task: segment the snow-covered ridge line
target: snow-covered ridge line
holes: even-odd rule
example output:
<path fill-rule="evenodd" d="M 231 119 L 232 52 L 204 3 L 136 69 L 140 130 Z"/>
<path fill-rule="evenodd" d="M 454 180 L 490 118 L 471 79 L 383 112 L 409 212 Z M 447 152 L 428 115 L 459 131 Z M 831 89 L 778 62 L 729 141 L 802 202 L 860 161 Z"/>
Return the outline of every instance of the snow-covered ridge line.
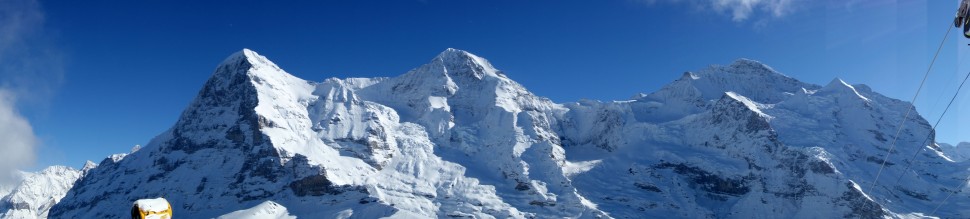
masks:
<path fill-rule="evenodd" d="M 725 93 L 726 95 L 727 96 L 740 102 L 745 105 L 748 109 L 755 112 L 762 117 L 770 119 L 772 117 L 762 112 L 759 108 L 760 108 L 759 104 L 745 97 L 730 91 Z"/>
<path fill-rule="evenodd" d="M 965 175 L 970 163 L 954 163 L 939 153 L 928 153 L 908 172 L 895 167 L 907 161 L 901 156 L 890 156 L 884 178 L 904 177 L 905 185 L 883 185 L 870 192 L 856 185 L 870 183 L 908 103 L 883 96 L 862 85 L 851 85 L 837 78 L 825 86 L 801 82 L 757 61 L 742 59 L 726 66 L 715 66 L 687 73 L 657 91 L 624 101 L 586 101 L 558 104 L 528 91 L 485 59 L 457 49 L 447 49 L 426 63 L 395 78 L 331 78 L 317 83 L 295 77 L 257 53 L 245 48 L 222 62 L 174 126 L 140 149 L 102 161 L 97 167 L 87 168 L 62 201 L 50 208 L 53 218 L 112 218 L 125 216 L 131 199 L 164 197 L 172 203 L 174 213 L 203 218 L 255 215 L 316 218 L 379 217 L 405 218 L 456 217 L 497 218 L 632 218 L 668 217 L 697 218 L 854 218 L 911 217 L 929 212 L 932 205 Z M 931 131 L 928 123 L 919 116 L 907 120 L 897 147 L 901 152 L 922 148 L 919 142 Z M 968 200 L 952 200 L 939 214 L 948 217 L 967 217 Z"/>

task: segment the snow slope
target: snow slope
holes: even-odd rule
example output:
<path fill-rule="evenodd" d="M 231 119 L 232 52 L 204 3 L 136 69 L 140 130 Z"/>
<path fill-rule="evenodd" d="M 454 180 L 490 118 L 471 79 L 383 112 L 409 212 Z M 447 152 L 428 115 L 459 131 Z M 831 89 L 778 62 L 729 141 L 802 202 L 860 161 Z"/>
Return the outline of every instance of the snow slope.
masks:
<path fill-rule="evenodd" d="M 228 214 L 220 216 L 216 219 L 295 219 L 296 217 L 289 214 L 286 208 L 272 201 L 267 201 L 262 203 L 251 208 L 232 212 Z"/>
<path fill-rule="evenodd" d="M 330 78 L 318 83 L 296 78 L 251 50 L 242 50 L 223 61 L 173 127 L 136 151 L 111 157 L 86 173 L 50 212 L 52 218 L 123 218 L 133 199 L 163 197 L 170 201 L 177 217 L 206 218 L 245 215 L 318 218 L 435 217 L 518 218 L 841 218 L 919 217 L 926 214 L 968 173 L 968 164 L 951 162 L 934 142 L 920 142 L 932 131 L 924 119 L 915 115 L 907 121 L 893 153 L 885 160 L 890 141 L 909 103 L 882 96 L 863 85 L 851 85 L 837 78 L 825 86 L 803 83 L 756 61 L 743 59 L 731 64 L 689 72 L 657 91 L 625 101 L 604 102 L 587 100 L 561 104 L 536 96 L 482 58 L 461 50 L 447 49 L 427 63 L 395 78 Z M 969 217 L 967 191 L 951 198 L 937 214 L 947 217 Z M 876 187 L 869 189 L 884 159 L 887 164 Z M 923 151 L 914 162 L 907 156 L 917 150 Z"/>

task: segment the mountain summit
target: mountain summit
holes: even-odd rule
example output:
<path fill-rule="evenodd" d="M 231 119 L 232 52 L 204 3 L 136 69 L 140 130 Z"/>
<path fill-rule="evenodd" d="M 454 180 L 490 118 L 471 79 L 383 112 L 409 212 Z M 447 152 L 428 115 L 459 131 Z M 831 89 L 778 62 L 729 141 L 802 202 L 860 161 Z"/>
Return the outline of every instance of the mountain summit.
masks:
<path fill-rule="evenodd" d="M 967 175 L 970 164 L 953 162 L 933 143 L 922 145 L 922 139 L 933 132 L 927 122 L 917 115 L 906 120 L 895 151 L 927 150 L 915 161 L 896 153 L 883 160 L 903 113 L 913 105 L 877 94 L 864 85 L 851 85 L 838 79 L 824 87 L 790 78 L 757 61 L 741 59 L 732 64 L 689 72 L 654 93 L 638 95 L 629 101 L 556 103 L 534 94 L 482 58 L 463 50 L 447 49 L 425 64 L 394 78 L 331 78 L 317 83 L 295 77 L 255 52 L 244 48 L 221 63 L 174 126 L 131 154 L 114 156 L 84 170 L 64 197 L 49 209 L 50 218 L 119 218 L 127 215 L 132 199 L 166 197 L 176 214 L 196 218 L 232 217 L 257 211 L 278 217 L 325 218 L 418 218 L 441 217 L 506 218 L 840 218 L 924 217 Z M 969 217 L 966 198 L 953 198 L 936 213 L 945 217 Z M 882 162 L 887 163 L 877 187 L 868 191 Z M 908 163 L 914 163 L 908 171 L 900 167 Z"/>

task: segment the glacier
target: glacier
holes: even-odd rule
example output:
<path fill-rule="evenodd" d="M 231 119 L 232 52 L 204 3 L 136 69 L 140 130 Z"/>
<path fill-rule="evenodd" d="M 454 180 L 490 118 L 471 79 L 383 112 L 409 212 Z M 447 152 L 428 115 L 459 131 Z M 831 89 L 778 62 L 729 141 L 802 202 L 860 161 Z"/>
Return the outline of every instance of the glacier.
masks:
<path fill-rule="evenodd" d="M 935 134 L 925 119 L 916 115 L 902 122 L 903 113 L 913 105 L 878 94 L 866 86 L 836 79 L 824 86 L 798 81 L 754 60 L 740 59 L 726 66 L 715 65 L 687 73 L 657 91 L 620 101 L 583 100 L 571 103 L 557 103 L 532 93 L 486 60 L 463 50 L 446 49 L 431 61 L 394 78 L 330 78 L 318 83 L 297 78 L 252 50 L 245 49 L 225 58 L 172 127 L 128 154 L 113 155 L 60 181 L 62 197 L 51 206 L 31 205 L 31 214 L 53 218 L 123 218 L 135 199 L 164 196 L 172 205 L 176 217 L 207 218 L 256 215 L 260 218 L 419 218 L 442 217 L 506 218 L 875 218 L 970 217 L 966 178 L 970 164 L 954 160 L 934 140 L 923 146 L 924 137 Z M 900 122 L 905 125 L 892 154 L 885 160 L 895 129 Z M 928 214 L 955 188 L 958 193 L 933 215 Z M 876 186 L 869 190 L 883 161 L 887 164 Z M 920 150 L 917 160 L 908 160 L 908 154 Z"/>

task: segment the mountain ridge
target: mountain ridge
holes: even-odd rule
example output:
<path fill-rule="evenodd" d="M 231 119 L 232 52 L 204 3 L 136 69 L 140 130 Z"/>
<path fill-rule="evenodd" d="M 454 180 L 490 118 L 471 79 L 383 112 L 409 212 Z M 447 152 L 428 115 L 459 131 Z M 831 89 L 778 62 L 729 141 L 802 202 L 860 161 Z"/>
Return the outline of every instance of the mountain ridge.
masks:
<path fill-rule="evenodd" d="M 22 172 L 18 173 L 19 183 L 9 191 L 0 194 L 0 218 L 47 218 L 48 211 L 53 205 L 61 200 L 72 186 L 75 180 L 84 176 L 83 170 L 76 170 L 72 168 L 64 166 L 51 166 L 35 173 Z"/>
<path fill-rule="evenodd" d="M 131 198 L 166 196 L 176 211 L 206 219 L 256 206 L 280 206 L 287 214 L 302 217 L 437 217 L 456 216 L 529 218 L 578 217 L 584 218 L 666 216 L 702 218 L 793 217 L 921 217 L 959 180 L 970 164 L 952 163 L 935 144 L 917 146 L 924 136 L 932 134 L 928 123 L 918 115 L 908 119 L 896 151 L 929 150 L 912 169 L 921 175 L 911 175 L 894 167 L 908 159 L 896 153 L 891 155 L 879 187 L 865 192 L 884 156 L 895 127 L 909 103 L 882 96 L 863 85 L 851 85 L 837 78 L 825 86 L 803 83 L 754 60 L 740 59 L 729 65 L 689 72 L 657 91 L 627 101 L 558 103 L 532 93 L 480 57 L 465 51 L 448 48 L 427 63 L 395 78 L 330 78 L 318 83 L 296 78 L 254 51 L 245 48 L 222 61 L 174 126 L 131 154 L 106 159 L 77 180 L 64 199 L 50 209 L 51 218 L 121 217 Z M 950 200 L 942 215 L 970 215 L 958 207 L 970 204 L 964 200 Z M 885 185 L 897 177 L 906 178 L 905 185 Z"/>

